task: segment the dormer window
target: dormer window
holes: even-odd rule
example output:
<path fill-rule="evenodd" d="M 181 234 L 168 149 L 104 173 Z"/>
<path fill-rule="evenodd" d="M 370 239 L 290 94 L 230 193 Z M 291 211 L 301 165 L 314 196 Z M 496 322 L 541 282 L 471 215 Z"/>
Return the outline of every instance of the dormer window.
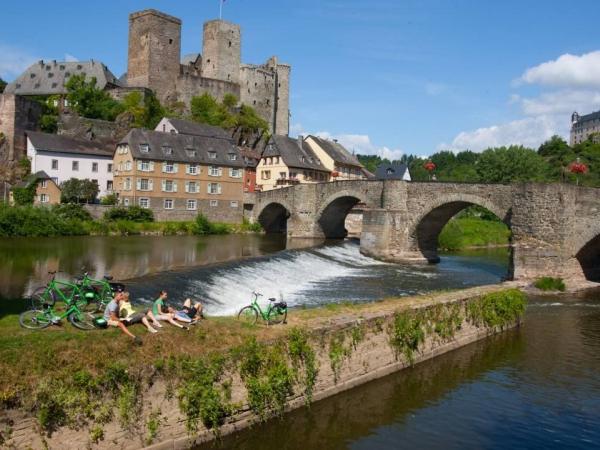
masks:
<path fill-rule="evenodd" d="M 197 151 L 195 149 L 191 148 L 186 148 L 186 153 L 188 157 L 193 158 L 197 156 Z"/>
<path fill-rule="evenodd" d="M 229 160 L 234 161 L 238 160 L 237 159 L 237 155 L 234 153 L 229 153 L 228 156 L 229 156 Z"/>
<path fill-rule="evenodd" d="M 217 159 L 217 153 L 213 151 L 209 151 L 208 154 L 208 158 L 211 159 Z"/>
<path fill-rule="evenodd" d="M 147 144 L 140 144 L 139 146 L 140 152 L 145 153 L 149 153 L 150 149 L 149 145 Z"/>
<path fill-rule="evenodd" d="M 162 149 L 164 154 L 167 155 L 172 155 L 173 153 L 173 148 L 169 146 L 163 146 Z"/>

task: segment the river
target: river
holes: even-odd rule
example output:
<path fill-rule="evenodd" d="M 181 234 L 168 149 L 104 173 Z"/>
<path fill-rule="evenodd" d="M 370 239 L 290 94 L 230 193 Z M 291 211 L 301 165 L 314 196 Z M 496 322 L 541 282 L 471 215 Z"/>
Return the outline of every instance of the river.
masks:
<path fill-rule="evenodd" d="M 574 449 L 600 448 L 600 292 L 584 298 L 568 296 L 557 299 L 531 298 L 526 314 L 526 320 L 522 328 L 491 337 L 383 378 L 287 414 L 282 420 L 277 419 L 224 438 L 220 444 L 208 444 L 197 450 L 213 448 L 259 450 L 349 449 L 353 450 L 392 449 Z"/>
<path fill-rule="evenodd" d="M 335 302 L 362 302 L 389 297 L 399 297 L 443 289 L 467 287 L 498 282 L 507 273 L 508 249 L 495 249 L 447 254 L 438 265 L 414 264 L 389 264 L 361 255 L 357 241 L 312 242 L 305 240 L 286 242 L 285 236 L 261 235 L 201 236 L 158 237 L 78 237 L 47 239 L 22 239 L 0 240 L 0 295 L 6 299 L 19 298 L 41 285 L 49 278 L 48 271 L 59 271 L 58 278 L 69 280 L 84 269 L 98 277 L 108 273 L 125 282 L 136 302 L 150 303 L 160 290 L 166 288 L 172 301 L 177 304 L 187 297 L 201 300 L 210 316 L 234 314 L 249 301 L 254 290 L 262 292 L 264 296 L 282 298 L 292 307 L 308 307 Z"/>

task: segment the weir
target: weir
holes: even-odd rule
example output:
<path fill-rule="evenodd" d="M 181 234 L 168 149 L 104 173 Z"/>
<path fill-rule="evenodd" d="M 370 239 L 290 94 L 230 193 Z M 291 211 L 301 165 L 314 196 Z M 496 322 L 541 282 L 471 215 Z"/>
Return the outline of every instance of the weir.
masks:
<path fill-rule="evenodd" d="M 600 276 L 600 201 L 600 189 L 578 187 L 573 185 L 528 183 L 514 184 L 477 184 L 461 183 L 352 180 L 317 184 L 305 184 L 258 193 L 248 197 L 250 203 L 254 200 L 252 217 L 263 225 L 267 232 L 285 232 L 290 238 L 341 238 L 347 235 L 344 225 L 345 218 L 354 206 L 360 202 L 363 213 L 363 225 L 361 235 L 361 252 L 372 257 L 397 262 L 411 261 L 438 262 L 437 243 L 439 234 L 446 223 L 461 210 L 474 205 L 485 208 L 493 213 L 511 229 L 513 253 L 509 278 L 519 280 L 548 276 L 597 281 Z"/>

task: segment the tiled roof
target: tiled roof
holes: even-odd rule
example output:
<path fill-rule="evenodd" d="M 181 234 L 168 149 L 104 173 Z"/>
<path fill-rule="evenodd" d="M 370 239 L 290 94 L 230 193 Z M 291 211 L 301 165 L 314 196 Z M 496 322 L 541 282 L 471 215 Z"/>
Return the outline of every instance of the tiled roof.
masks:
<path fill-rule="evenodd" d="M 21 75 L 15 80 L 6 86 L 5 92 L 20 95 L 44 95 L 67 94 L 66 84 L 69 78 L 74 75 L 84 74 L 89 82 L 93 76 L 97 81 L 96 85 L 99 89 L 103 89 L 108 86 L 119 86 L 120 82 L 103 63 L 91 60 L 84 62 L 75 62 L 39 61 L 33 64 Z"/>
<path fill-rule="evenodd" d="M 383 180 L 389 179 L 390 180 L 401 180 L 408 168 L 405 164 L 381 164 L 377 167 L 375 175 L 376 179 Z"/>
<path fill-rule="evenodd" d="M 257 167 L 258 164 L 261 158 L 261 153 L 257 150 L 246 147 L 241 147 L 240 152 L 246 166 L 247 167 Z"/>
<path fill-rule="evenodd" d="M 285 164 L 289 167 L 323 171 L 327 171 L 315 154 L 305 141 L 301 145 L 298 139 L 294 139 L 287 136 L 277 135 L 273 135 L 262 156 L 281 156 Z"/>
<path fill-rule="evenodd" d="M 136 128 L 131 130 L 118 144 L 128 144 L 133 158 L 138 159 L 209 164 L 232 167 L 243 167 L 244 163 L 239 150 L 231 141 L 223 139 L 203 136 L 167 133 Z M 148 145 L 149 149 L 147 153 L 141 151 L 141 145 Z M 210 157 L 209 152 L 216 154 L 214 159 Z M 230 160 L 230 154 L 235 155 L 235 160 Z"/>
<path fill-rule="evenodd" d="M 33 174 L 30 174 L 22 181 L 14 185 L 16 186 L 13 187 L 21 188 L 29 186 L 31 183 L 36 182 L 42 180 L 51 180 L 54 182 L 50 176 L 44 171 L 39 171 Z"/>
<path fill-rule="evenodd" d="M 220 127 L 180 119 L 170 118 L 168 120 L 177 131 L 179 134 L 193 135 L 217 138 L 226 139 L 233 142 L 233 139 L 229 133 L 224 129 Z"/>
<path fill-rule="evenodd" d="M 67 136 L 31 131 L 27 131 L 26 134 L 34 148 L 38 151 L 45 151 L 63 153 L 88 155 L 105 156 L 111 157 L 114 153 L 114 143 L 109 141 L 92 141 L 72 138 Z"/>
<path fill-rule="evenodd" d="M 337 142 L 311 135 L 307 137 L 312 139 L 337 163 L 348 165 L 353 165 L 359 167 L 363 167 L 356 157 L 357 156 L 352 155 L 347 149 Z"/>
<path fill-rule="evenodd" d="M 579 118 L 575 125 L 575 126 L 580 125 L 584 124 L 583 123 L 591 121 L 600 119 L 600 111 L 598 111 L 585 115 L 579 116 Z"/>

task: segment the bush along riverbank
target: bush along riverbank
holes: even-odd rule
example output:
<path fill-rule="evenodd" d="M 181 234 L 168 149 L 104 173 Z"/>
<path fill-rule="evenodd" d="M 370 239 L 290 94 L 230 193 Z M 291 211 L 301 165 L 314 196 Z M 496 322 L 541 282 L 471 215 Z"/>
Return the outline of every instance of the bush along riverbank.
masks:
<path fill-rule="evenodd" d="M 510 242 L 511 233 L 509 228 L 502 222 L 498 220 L 494 220 L 478 217 L 458 217 L 449 221 L 440 234 L 438 240 L 438 247 L 445 250 L 456 250 L 479 247 L 508 246 Z"/>
<path fill-rule="evenodd" d="M 418 297 L 388 300 L 370 304 L 292 311 L 288 327 L 244 326 L 232 318 L 211 318 L 186 333 L 174 328 L 146 337 L 143 347 L 134 347 L 114 330 L 83 333 L 67 330 L 33 333 L 15 328 L 16 319 L 10 316 L 0 319 L 0 365 L 0 442 L 20 448 L 113 448 L 124 445 L 141 447 L 160 442 L 175 448 L 188 448 L 199 442 L 282 414 L 288 409 L 312 402 L 519 324 L 524 313 L 526 301 L 521 291 L 498 285 Z"/>
<path fill-rule="evenodd" d="M 49 207 L 19 206 L 10 206 L 6 204 L 0 204 L 0 237 L 44 237 L 90 235 L 134 235 L 147 234 L 162 235 L 193 234 L 198 235 L 258 232 L 263 231 L 258 223 L 250 223 L 245 220 L 240 224 L 217 223 L 209 221 L 205 216 L 199 214 L 195 221 L 181 222 L 155 222 L 151 211 L 143 208 L 137 207 L 122 208 L 116 207 L 107 211 L 101 220 L 94 220 L 91 216 L 80 204 L 62 204 Z"/>

